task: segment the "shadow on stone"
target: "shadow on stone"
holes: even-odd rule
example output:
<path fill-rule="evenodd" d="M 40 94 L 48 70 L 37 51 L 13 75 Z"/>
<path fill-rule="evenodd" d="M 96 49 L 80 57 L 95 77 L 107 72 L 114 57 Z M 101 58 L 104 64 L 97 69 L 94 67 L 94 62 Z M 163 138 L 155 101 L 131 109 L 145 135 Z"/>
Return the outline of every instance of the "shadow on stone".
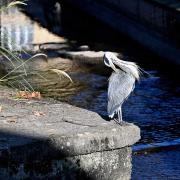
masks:
<path fill-rule="evenodd" d="M 47 139 L 36 139 L 23 135 L 10 133 L 0 131 L 0 140 L 1 144 L 0 153 L 0 178 L 7 179 L 15 178 L 16 179 L 44 179 L 48 178 L 55 179 L 76 180 L 87 179 L 91 180 L 96 179 L 130 179 L 131 169 L 131 148 L 128 147 L 117 150 L 111 151 L 99 152 L 83 155 L 73 156 L 69 156 L 68 152 L 62 151 L 60 150 Z M 7 146 L 2 147 L 5 143 Z"/>
<path fill-rule="evenodd" d="M 6 144 L 10 146 L 0 150 L 0 177 L 9 179 L 10 178 L 18 178 L 16 179 L 29 178 L 33 179 L 36 178 L 59 178 L 72 180 L 77 179 L 94 179 L 84 171 L 80 166 L 80 160 L 77 158 L 67 157 L 67 155 L 59 150 L 51 144 L 48 140 L 44 139 L 34 139 L 30 137 L 21 135 L 4 132 L 0 132 L 0 136 L 1 146 L 6 142 L 11 139 L 13 141 L 10 143 L 19 144 L 13 146 L 9 144 Z"/>

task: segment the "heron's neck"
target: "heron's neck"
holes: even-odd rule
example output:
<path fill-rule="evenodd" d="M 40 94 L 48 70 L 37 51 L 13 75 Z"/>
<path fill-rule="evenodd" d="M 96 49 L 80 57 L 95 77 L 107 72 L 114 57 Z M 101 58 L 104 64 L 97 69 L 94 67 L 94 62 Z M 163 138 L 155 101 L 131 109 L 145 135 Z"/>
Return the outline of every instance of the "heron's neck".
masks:
<path fill-rule="evenodd" d="M 133 77 L 137 80 L 139 80 L 139 71 L 138 67 L 135 63 L 131 62 L 124 62 L 126 63 L 121 63 L 121 69 L 123 69 L 123 71 L 124 71 L 131 74 L 133 76 L 135 76 Z"/>

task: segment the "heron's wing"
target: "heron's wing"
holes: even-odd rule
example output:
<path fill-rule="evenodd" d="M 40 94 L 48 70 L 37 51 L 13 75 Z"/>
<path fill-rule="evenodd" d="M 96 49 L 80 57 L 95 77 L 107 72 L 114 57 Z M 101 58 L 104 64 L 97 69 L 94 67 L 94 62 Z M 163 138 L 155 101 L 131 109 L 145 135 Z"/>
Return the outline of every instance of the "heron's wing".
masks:
<path fill-rule="evenodd" d="M 108 112 L 109 116 L 113 116 L 114 114 L 117 110 L 122 104 L 125 100 L 130 94 L 133 91 L 135 82 L 135 78 L 132 76 L 128 74 L 121 71 L 118 73 L 112 73 L 112 74 L 109 80 L 108 95 Z"/>

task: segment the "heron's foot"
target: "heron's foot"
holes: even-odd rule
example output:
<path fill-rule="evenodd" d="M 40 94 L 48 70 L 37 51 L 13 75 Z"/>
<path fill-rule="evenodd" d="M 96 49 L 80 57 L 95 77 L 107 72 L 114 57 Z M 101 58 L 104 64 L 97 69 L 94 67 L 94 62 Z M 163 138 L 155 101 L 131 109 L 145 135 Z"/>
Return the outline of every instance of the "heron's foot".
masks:
<path fill-rule="evenodd" d="M 121 126 L 125 126 L 129 124 L 128 123 L 124 121 L 120 121 L 117 119 L 113 119 L 115 123 L 116 123 Z"/>

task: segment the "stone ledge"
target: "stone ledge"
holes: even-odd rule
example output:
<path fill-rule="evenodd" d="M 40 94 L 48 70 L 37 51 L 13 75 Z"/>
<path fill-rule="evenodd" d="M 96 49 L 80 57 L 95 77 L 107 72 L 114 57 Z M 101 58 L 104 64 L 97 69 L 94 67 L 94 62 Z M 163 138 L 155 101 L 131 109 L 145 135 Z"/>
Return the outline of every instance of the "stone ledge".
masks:
<path fill-rule="evenodd" d="M 102 65 L 103 63 L 103 61 L 104 51 L 96 51 L 86 50 L 84 51 L 59 51 L 59 55 L 68 59 L 74 60 L 75 61 L 79 63 L 82 63 L 95 65 L 99 64 Z M 119 54 L 115 52 L 113 52 L 114 54 L 118 56 Z"/>
<path fill-rule="evenodd" d="M 125 126 L 120 126 L 112 121 L 106 121 L 100 117 L 97 113 L 63 103 L 57 102 L 22 100 L 14 100 L 10 97 L 0 97 L 0 105 L 2 106 L 2 110 L 0 113 L 0 139 L 1 143 L 0 148 L 1 150 L 6 149 L 28 145 L 35 142 L 46 142 L 62 152 L 64 154 L 68 156 L 93 153 L 94 152 L 105 151 L 123 148 L 123 147 L 130 146 L 137 142 L 140 138 L 140 131 L 138 127 L 132 124 L 128 124 Z"/>

